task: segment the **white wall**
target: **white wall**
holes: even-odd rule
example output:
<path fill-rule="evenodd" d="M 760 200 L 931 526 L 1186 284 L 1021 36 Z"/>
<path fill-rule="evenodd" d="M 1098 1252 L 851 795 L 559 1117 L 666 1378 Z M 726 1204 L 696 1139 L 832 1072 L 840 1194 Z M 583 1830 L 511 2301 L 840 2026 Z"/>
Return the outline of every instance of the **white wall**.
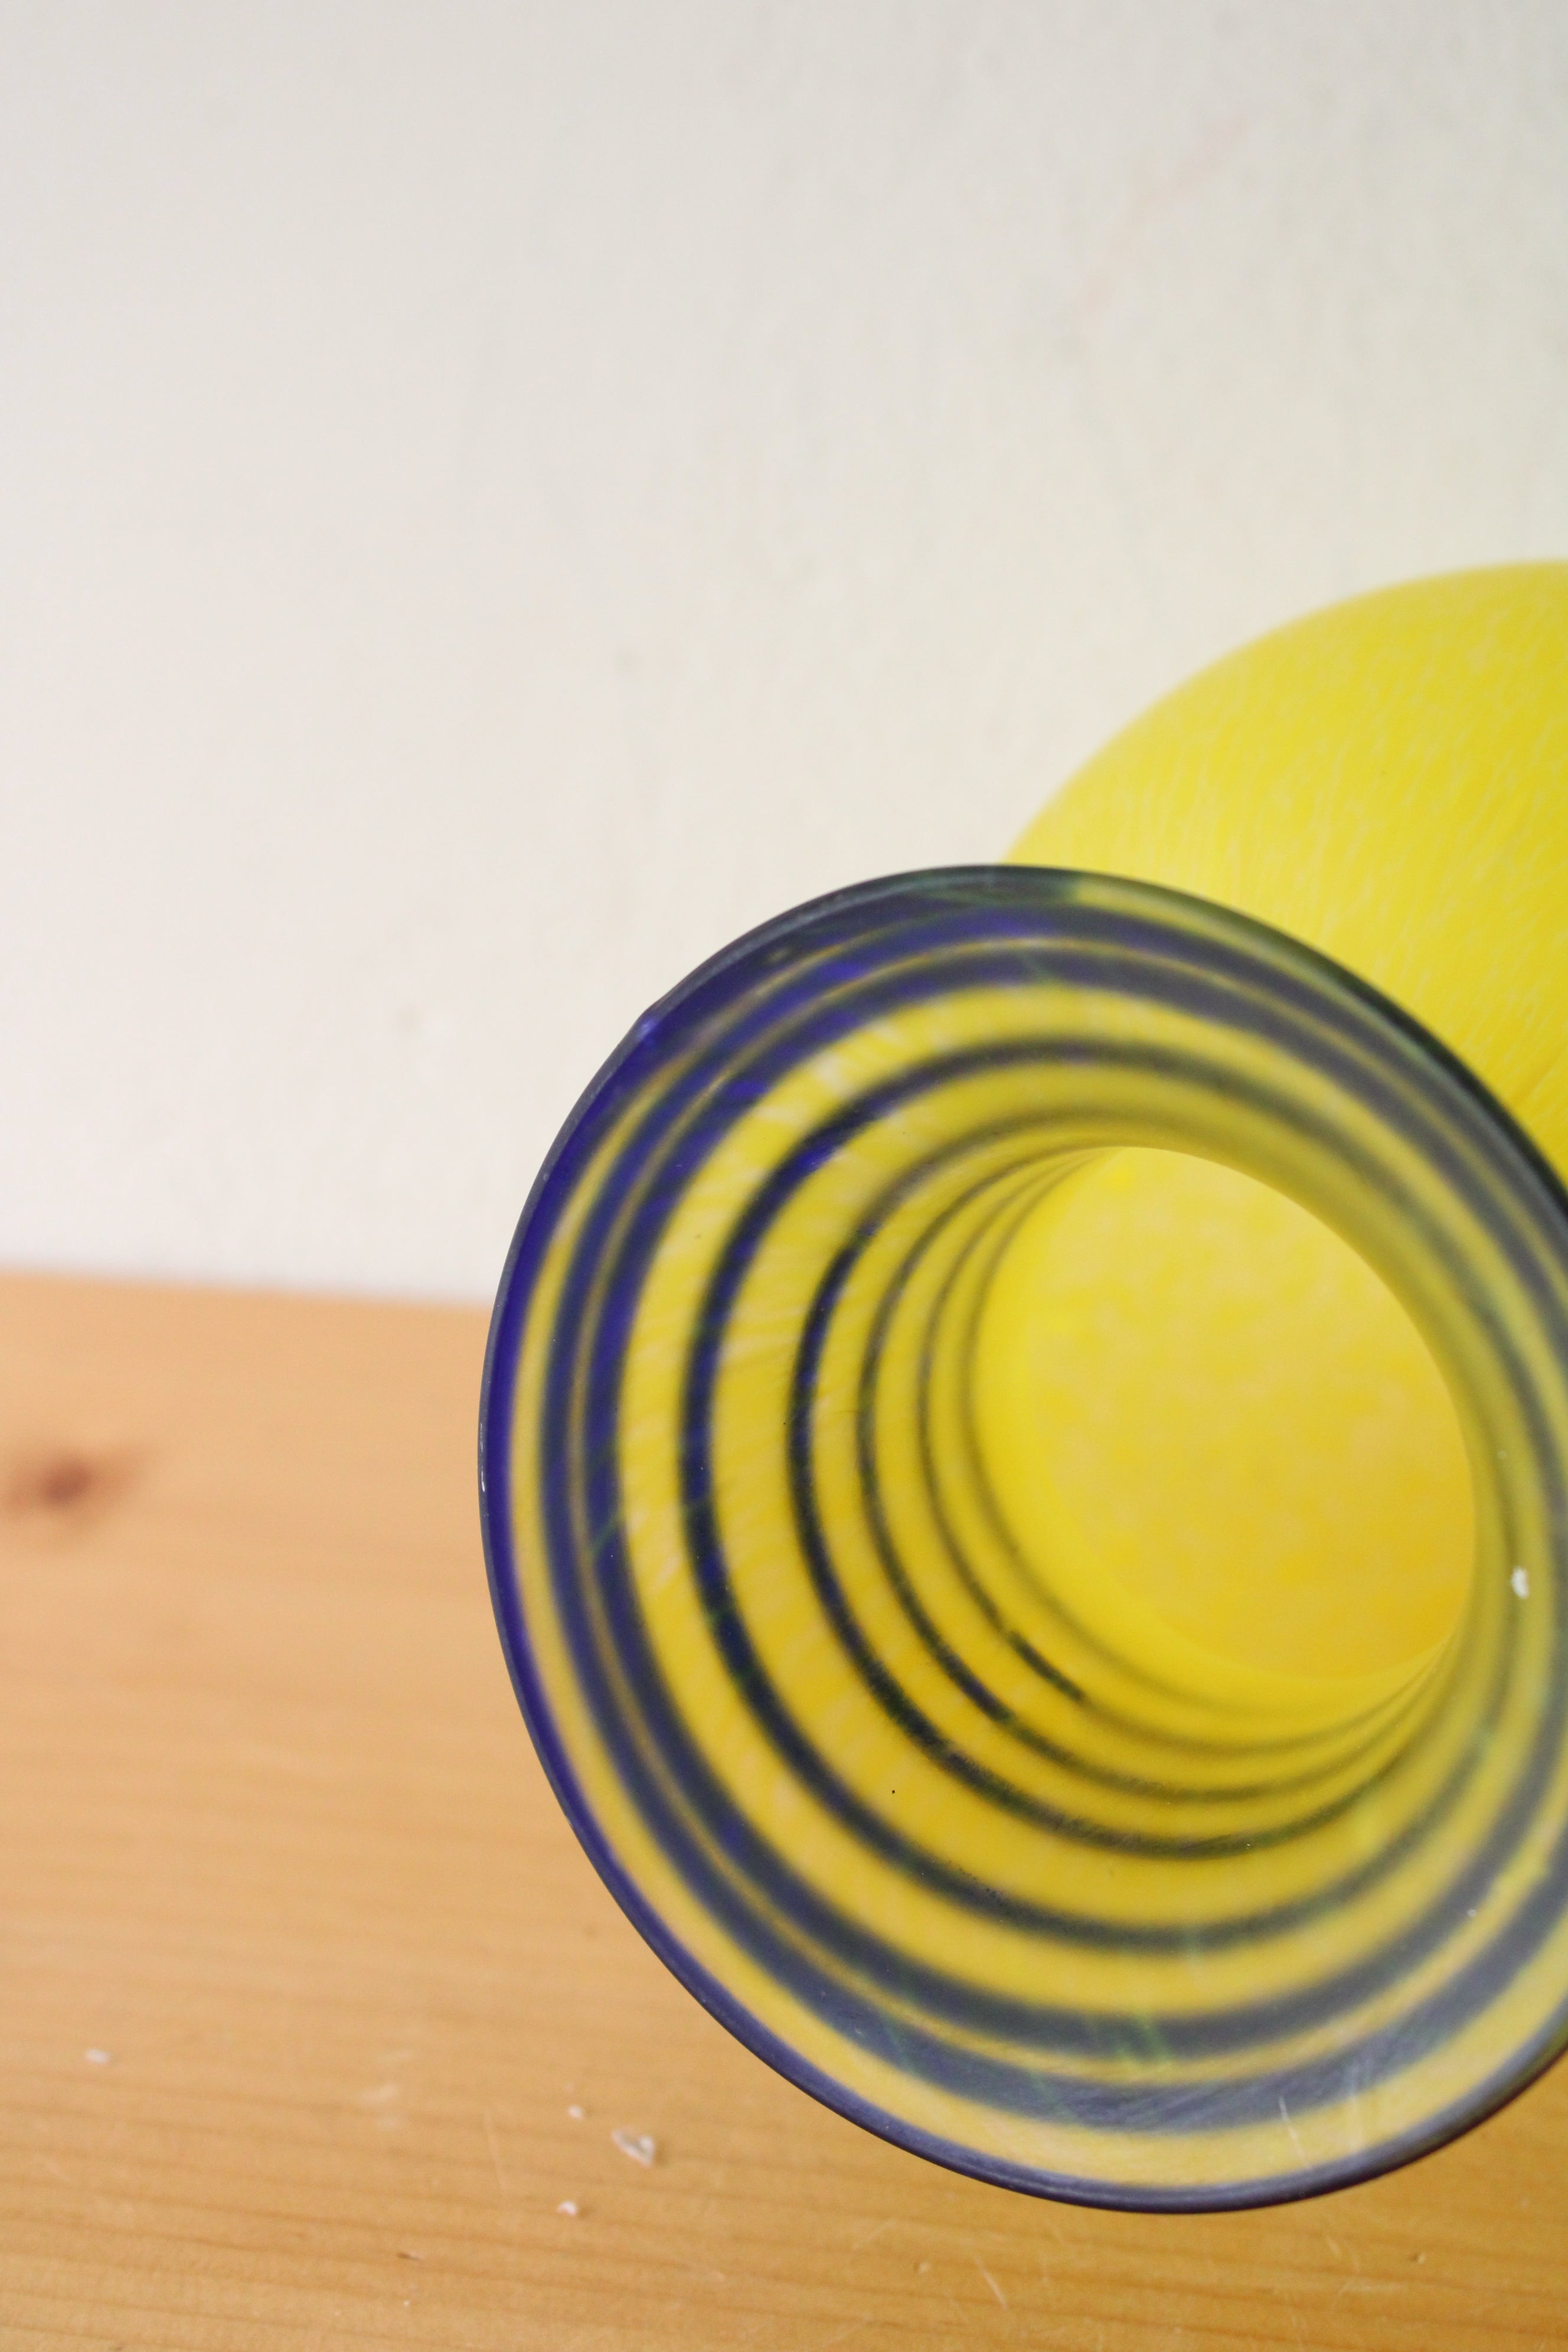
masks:
<path fill-rule="evenodd" d="M 541 1152 L 578 1089 L 641 1006 L 728 936 L 795 900 L 875 871 L 993 856 L 1095 741 L 1196 664 L 1297 610 L 1413 572 L 1568 549 L 1568 8 L 1552 0 L 575 0 L 402 6 L 394 0 L 8 0 L 0 8 L 0 1261 L 484 1297 Z"/>

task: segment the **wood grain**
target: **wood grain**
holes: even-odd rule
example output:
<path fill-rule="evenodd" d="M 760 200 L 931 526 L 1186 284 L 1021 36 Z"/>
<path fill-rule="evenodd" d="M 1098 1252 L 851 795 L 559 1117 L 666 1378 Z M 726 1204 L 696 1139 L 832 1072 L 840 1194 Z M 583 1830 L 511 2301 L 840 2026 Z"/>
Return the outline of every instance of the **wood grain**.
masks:
<path fill-rule="evenodd" d="M 798 2352 L 1035 2346 L 1084 2352 L 1175 2352 L 1210 2347 L 1529 2347 L 1568 2343 L 1568 2074 L 1560 2070 L 1469 2139 L 1385 2181 L 1301 2207 L 1235 2218 L 1151 2219 L 1058 2209 L 956 2179 L 877 2142 L 793 2091 L 726 2036 L 662 1970 L 605 1894 L 543 1787 L 507 1683 L 482 1585 L 471 1459 L 483 1320 L 474 1313 L 16 1279 L 0 1288 L 0 2345 L 271 2348 L 405 2344 L 516 2352 L 758 2346 Z M 651 2168 L 612 2143 L 616 2127 L 656 2139 Z"/>

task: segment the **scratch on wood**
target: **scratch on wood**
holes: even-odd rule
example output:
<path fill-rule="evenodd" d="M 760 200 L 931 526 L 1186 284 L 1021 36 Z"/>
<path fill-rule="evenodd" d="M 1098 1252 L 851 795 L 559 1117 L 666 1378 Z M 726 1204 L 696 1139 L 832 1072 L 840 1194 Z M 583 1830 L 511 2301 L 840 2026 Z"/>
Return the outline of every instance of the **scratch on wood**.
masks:
<path fill-rule="evenodd" d="M 490 2110 L 487 2106 L 483 2111 L 484 2129 L 498 2184 L 503 2197 L 510 2197 L 511 2193 L 504 2175 Z"/>
<path fill-rule="evenodd" d="M 869 2317 L 863 2316 L 853 2321 L 834 2335 L 823 2340 L 819 2352 L 830 2352 L 830 2347 L 839 2345 L 870 2324 Z"/>
<path fill-rule="evenodd" d="M 973 2258 L 976 2267 L 1001 2307 L 1005 2310 L 1009 2307 L 1006 2296 L 995 2278 L 977 2256 Z"/>

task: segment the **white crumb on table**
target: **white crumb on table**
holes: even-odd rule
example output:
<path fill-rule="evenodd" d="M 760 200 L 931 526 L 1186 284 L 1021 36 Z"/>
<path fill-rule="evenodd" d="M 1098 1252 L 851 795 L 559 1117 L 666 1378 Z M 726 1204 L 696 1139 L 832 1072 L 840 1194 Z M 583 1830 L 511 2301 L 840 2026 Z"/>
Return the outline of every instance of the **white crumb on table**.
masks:
<path fill-rule="evenodd" d="M 656 2161 L 658 2151 L 657 2142 L 651 2135 L 636 2133 L 626 2127 L 616 2127 L 609 2134 L 613 2144 L 630 2159 L 646 2168 L 651 2168 Z"/>

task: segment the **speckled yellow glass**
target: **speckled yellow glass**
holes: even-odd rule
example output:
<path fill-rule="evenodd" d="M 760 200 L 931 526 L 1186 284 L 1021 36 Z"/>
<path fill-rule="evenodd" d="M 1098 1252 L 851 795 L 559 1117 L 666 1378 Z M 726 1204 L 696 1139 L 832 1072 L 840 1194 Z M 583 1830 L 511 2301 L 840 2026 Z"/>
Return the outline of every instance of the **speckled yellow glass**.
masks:
<path fill-rule="evenodd" d="M 909 875 L 836 895 L 763 928 L 694 974 L 641 1022 L 574 1113 L 529 1201 L 497 1304 L 482 1415 L 482 1502 L 498 1622 L 533 1735 L 563 1801 L 613 1891 L 696 1995 L 773 2063 L 846 2113 L 917 2150 L 1002 2183 L 1093 2201 L 1171 2208 L 1255 2202 L 1338 2184 L 1419 2152 L 1482 2114 L 1556 2052 L 1568 2022 L 1568 1200 L 1494 1066 L 1479 1075 L 1378 985 L 1235 901 L 1091 871 L 1093 825 L 1128 799 L 1123 779 L 1084 814 L 1072 863 Z M 1266 1297 L 1281 1366 L 1257 1367 L 1257 1299 Z"/>

